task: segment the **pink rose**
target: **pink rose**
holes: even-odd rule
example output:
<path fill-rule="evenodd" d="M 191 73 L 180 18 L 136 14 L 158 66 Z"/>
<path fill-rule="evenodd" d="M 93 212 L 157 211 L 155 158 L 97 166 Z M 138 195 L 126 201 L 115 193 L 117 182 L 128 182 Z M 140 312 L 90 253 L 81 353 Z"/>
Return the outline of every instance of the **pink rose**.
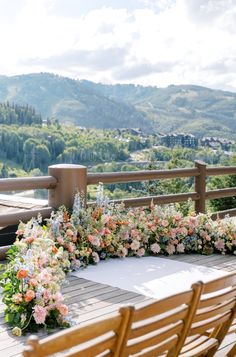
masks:
<path fill-rule="evenodd" d="M 62 237 L 60 236 L 58 237 L 57 238 L 57 242 L 61 245 L 65 244 L 64 243 L 64 241 Z"/>
<path fill-rule="evenodd" d="M 225 244 L 223 240 L 222 239 L 218 239 L 215 243 L 216 250 L 217 249 L 221 251 L 223 251 L 225 247 Z"/>
<path fill-rule="evenodd" d="M 140 246 L 140 245 L 139 241 L 135 240 L 131 243 L 130 248 L 133 250 L 138 250 Z"/>
<path fill-rule="evenodd" d="M 138 248 L 137 254 L 140 258 L 141 257 L 145 255 L 145 249 L 144 248 L 140 248 L 139 250 Z"/>
<path fill-rule="evenodd" d="M 30 285 L 34 287 L 36 287 L 38 285 L 38 281 L 34 278 L 32 278 L 31 280 L 30 278 L 29 285 Z"/>
<path fill-rule="evenodd" d="M 181 213 L 177 213 L 174 215 L 174 219 L 177 221 L 179 221 L 182 217 Z"/>
<path fill-rule="evenodd" d="M 47 310 L 43 307 L 39 305 L 36 305 L 33 310 L 34 311 L 33 316 L 35 320 L 36 324 L 44 324 L 45 322 L 45 321 L 47 314 Z"/>
<path fill-rule="evenodd" d="M 168 222 L 167 220 L 162 220 L 161 224 L 163 227 L 167 227 L 169 223 Z"/>

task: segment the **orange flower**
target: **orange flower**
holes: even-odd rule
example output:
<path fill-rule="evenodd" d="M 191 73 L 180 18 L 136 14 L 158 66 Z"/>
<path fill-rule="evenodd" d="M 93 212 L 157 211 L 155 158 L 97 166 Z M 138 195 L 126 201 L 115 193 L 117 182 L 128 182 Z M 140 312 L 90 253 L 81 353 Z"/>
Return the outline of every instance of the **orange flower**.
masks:
<path fill-rule="evenodd" d="M 29 237 L 25 238 L 25 242 L 28 244 L 32 244 L 34 240 L 34 237 L 30 236 L 32 237 Z"/>
<path fill-rule="evenodd" d="M 52 252 L 56 254 L 58 251 L 57 247 L 53 246 L 52 247 Z"/>
<path fill-rule="evenodd" d="M 24 295 L 24 300 L 27 302 L 29 302 L 35 298 L 35 292 L 32 290 L 27 290 L 25 296 Z"/>
<path fill-rule="evenodd" d="M 64 212 L 63 217 L 64 222 L 68 222 L 69 220 L 69 216 L 67 212 Z"/>
<path fill-rule="evenodd" d="M 28 275 L 28 271 L 25 269 L 20 269 L 17 273 L 17 278 L 20 279 L 26 278 Z"/>

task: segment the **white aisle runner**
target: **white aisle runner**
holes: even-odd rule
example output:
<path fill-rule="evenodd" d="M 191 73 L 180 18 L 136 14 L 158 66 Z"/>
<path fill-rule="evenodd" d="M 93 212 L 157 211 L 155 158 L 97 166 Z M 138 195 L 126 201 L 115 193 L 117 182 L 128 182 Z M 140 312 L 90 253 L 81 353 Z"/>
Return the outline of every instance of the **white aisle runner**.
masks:
<path fill-rule="evenodd" d="M 146 296 L 158 299 L 177 293 L 190 288 L 192 283 L 201 280 L 205 282 L 219 277 L 228 274 L 227 272 L 205 267 L 181 262 L 173 261 L 168 259 L 155 257 L 150 257 L 134 258 L 130 257 L 130 258 L 121 259 L 117 258 L 99 262 L 97 266 L 91 265 L 86 268 L 86 269 L 71 273 L 72 275 L 99 283 L 142 294 Z"/>

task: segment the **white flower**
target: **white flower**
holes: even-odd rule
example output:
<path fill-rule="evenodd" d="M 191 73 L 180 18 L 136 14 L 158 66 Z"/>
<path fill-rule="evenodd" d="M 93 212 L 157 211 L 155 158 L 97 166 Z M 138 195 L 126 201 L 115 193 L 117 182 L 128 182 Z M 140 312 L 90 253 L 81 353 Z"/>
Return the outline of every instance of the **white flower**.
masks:
<path fill-rule="evenodd" d="M 156 254 L 158 254 L 159 253 L 161 249 L 159 244 L 157 243 L 155 243 L 150 246 L 152 247 L 150 247 L 152 252 Z"/>
<path fill-rule="evenodd" d="M 133 241 L 130 246 L 131 249 L 134 250 L 138 250 L 140 246 L 140 242 L 137 240 L 133 240 Z"/>

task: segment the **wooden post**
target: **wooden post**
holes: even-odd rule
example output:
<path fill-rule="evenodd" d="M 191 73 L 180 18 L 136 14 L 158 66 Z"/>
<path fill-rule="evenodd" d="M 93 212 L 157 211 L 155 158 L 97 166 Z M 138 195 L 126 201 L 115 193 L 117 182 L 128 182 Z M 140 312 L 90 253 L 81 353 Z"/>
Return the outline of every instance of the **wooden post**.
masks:
<path fill-rule="evenodd" d="M 199 161 L 195 161 L 195 167 L 197 167 L 199 172 L 199 176 L 196 176 L 195 179 L 195 190 L 199 196 L 199 200 L 196 200 L 195 203 L 195 209 L 196 213 L 205 213 L 205 207 L 206 187 L 206 164 L 203 162 Z"/>
<path fill-rule="evenodd" d="M 48 171 L 49 175 L 55 177 L 57 180 L 57 186 L 53 189 L 49 189 L 48 196 L 48 202 L 49 206 L 54 208 L 58 208 L 63 205 L 70 209 L 73 207 L 74 197 L 77 192 L 81 193 L 81 194 L 84 199 L 84 204 L 86 204 L 87 182 L 87 168 L 81 165 L 65 164 L 60 164 L 56 165 L 49 166 Z"/>

